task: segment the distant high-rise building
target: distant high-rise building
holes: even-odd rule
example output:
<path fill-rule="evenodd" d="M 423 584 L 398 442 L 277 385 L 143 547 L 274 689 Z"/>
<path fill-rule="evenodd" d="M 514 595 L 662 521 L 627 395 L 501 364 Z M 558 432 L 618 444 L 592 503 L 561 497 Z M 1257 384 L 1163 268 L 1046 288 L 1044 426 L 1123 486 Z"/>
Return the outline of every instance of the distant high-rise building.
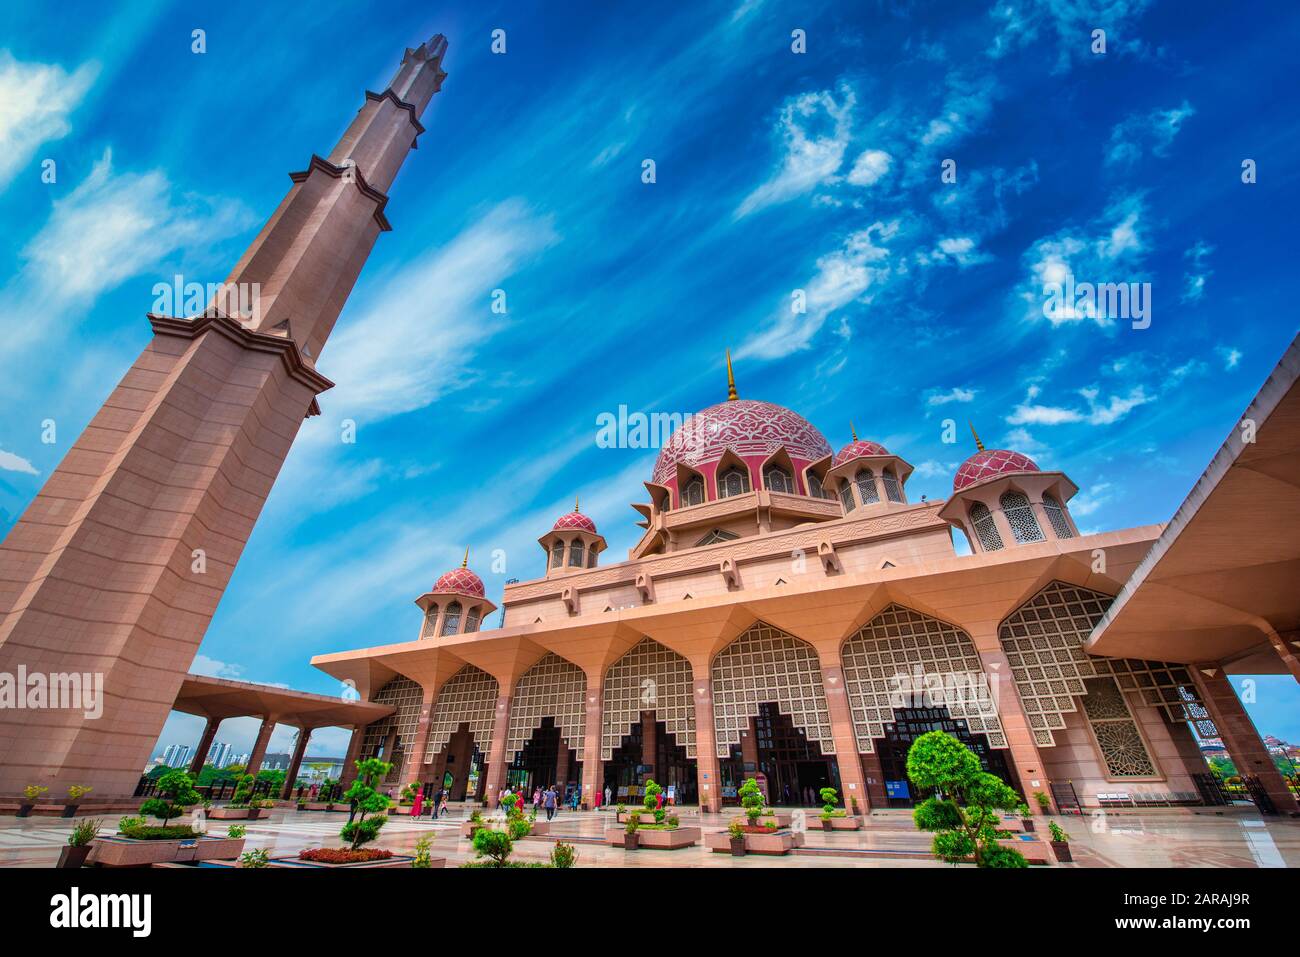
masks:
<path fill-rule="evenodd" d="M 232 753 L 232 748 L 228 743 L 220 742 L 214 742 L 210 748 L 207 756 L 206 763 L 218 769 L 224 768 L 231 763 Z"/>
<path fill-rule="evenodd" d="M 166 767 L 181 767 L 185 765 L 188 759 L 191 749 L 189 745 L 172 744 L 168 746 L 164 752 L 162 762 Z"/>

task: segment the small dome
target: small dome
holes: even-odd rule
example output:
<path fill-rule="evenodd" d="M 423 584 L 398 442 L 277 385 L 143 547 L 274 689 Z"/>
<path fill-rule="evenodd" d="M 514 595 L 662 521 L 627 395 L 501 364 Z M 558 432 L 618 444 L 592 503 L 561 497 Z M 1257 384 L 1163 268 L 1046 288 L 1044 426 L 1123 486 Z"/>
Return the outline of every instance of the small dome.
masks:
<path fill-rule="evenodd" d="M 432 589 L 432 593 L 451 593 L 481 598 L 485 596 L 484 583 L 476 573 L 466 567 L 460 567 L 447 572 L 438 578 Z"/>
<path fill-rule="evenodd" d="M 890 454 L 884 446 L 873 441 L 861 440 L 855 439 L 841 449 L 834 457 L 832 467 L 838 466 L 857 457 L 866 456 L 885 456 Z"/>
<path fill-rule="evenodd" d="M 965 461 L 958 470 L 953 480 L 953 491 L 957 492 L 974 484 L 1003 474 L 1033 472 L 1041 471 L 1036 463 L 1023 454 L 1013 451 L 992 449 L 988 450 L 982 449 Z"/>
<path fill-rule="evenodd" d="M 575 508 L 575 510 L 559 517 L 554 524 L 552 531 L 579 530 L 594 534 L 598 534 L 594 521 L 586 515 L 581 513 Z"/>

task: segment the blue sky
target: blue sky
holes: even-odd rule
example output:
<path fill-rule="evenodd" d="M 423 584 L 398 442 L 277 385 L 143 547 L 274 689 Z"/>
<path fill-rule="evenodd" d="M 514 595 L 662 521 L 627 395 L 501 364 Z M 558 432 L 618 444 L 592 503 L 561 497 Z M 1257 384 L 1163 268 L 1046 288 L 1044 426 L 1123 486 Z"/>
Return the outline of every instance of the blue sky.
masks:
<path fill-rule="evenodd" d="M 535 539 L 580 495 L 617 556 L 631 545 L 655 450 L 597 448 L 596 415 L 619 409 L 690 413 L 724 398 L 723 348 L 733 348 L 741 394 L 796 408 L 840 446 L 850 422 L 916 465 L 909 493 L 943 498 L 970 442 L 943 443 L 943 419 L 974 420 L 987 444 L 1017 449 L 1069 474 L 1082 490 L 1071 509 L 1085 531 L 1167 521 L 1296 331 L 1292 261 L 1300 120 L 1286 105 L 1300 16 L 1289 4 L 1245 18 L 1219 5 L 1125 0 L 993 0 L 961 4 L 740 2 L 690 5 L 511 3 L 314 3 L 312 18 L 286 16 L 271 5 L 234 0 L 211 6 L 65 4 L 59 17 L 12 3 L 0 15 L 0 318 L 6 331 L 0 379 L 0 531 L 13 522 L 148 339 L 153 284 L 176 275 L 219 282 L 313 153 L 327 153 L 370 89 L 383 89 L 404 49 L 441 30 L 450 38 L 446 84 L 423 118 L 428 129 L 391 190 L 390 221 L 318 365 L 337 384 L 301 431 L 193 670 L 335 694 L 338 686 L 307 663 L 312 654 L 416 637 L 420 614 L 411 601 L 466 548 L 494 597 L 507 577 L 534 578 L 544 567 Z M 1081 281 L 1152 283 L 1151 327 L 1042 313 L 1041 282 L 1067 268 Z M 1300 697 L 1292 681 L 1255 712 L 1265 732 L 1300 740 Z M 198 736 L 192 721 L 173 719 L 161 743 Z M 492 29 L 506 30 L 506 55 L 489 52 Z M 491 291 L 506 290 L 508 314 L 491 313 Z M 1093 28 L 1106 29 L 1106 54 L 1089 51 Z M 1242 160 L 1257 161 L 1258 183 L 1241 183 Z M 357 442 L 340 442 L 341 420 L 357 421 Z M 59 442 L 41 444 L 43 420 L 57 422 Z M 207 53 L 191 53 L 193 29 L 206 30 Z M 806 291 L 807 312 L 790 313 L 793 289 Z M 341 734 L 320 733 L 321 750 L 341 750 Z M 252 736 L 247 722 L 222 732 L 237 743 Z M 807 53 L 791 52 L 793 29 L 806 31 Z M 56 161 L 57 182 L 41 182 L 44 159 Z M 943 161 L 956 161 L 956 183 L 940 181 Z M 642 183 L 643 160 L 655 160 L 656 183 Z"/>

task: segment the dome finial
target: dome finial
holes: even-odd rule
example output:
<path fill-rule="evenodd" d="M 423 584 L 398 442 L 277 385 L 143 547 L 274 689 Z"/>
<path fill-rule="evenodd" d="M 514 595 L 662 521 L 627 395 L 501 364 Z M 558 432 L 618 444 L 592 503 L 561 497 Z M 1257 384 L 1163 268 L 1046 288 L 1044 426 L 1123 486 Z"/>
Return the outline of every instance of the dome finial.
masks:
<path fill-rule="evenodd" d="M 850 427 L 852 439 L 854 442 L 858 441 L 858 436 L 856 430 L 852 421 L 850 421 Z"/>
<path fill-rule="evenodd" d="M 579 497 L 575 494 L 575 501 L 574 512 L 576 513 L 580 512 L 579 503 Z"/>
<path fill-rule="evenodd" d="M 726 361 L 728 380 L 728 401 L 733 401 L 738 400 L 738 396 L 735 381 L 729 349 L 726 350 Z"/>
<path fill-rule="evenodd" d="M 968 419 L 968 424 L 970 427 L 978 451 L 982 452 L 985 451 L 985 447 L 979 437 L 972 422 Z"/>
<path fill-rule="evenodd" d="M 467 568 L 468 556 L 469 552 L 469 548 L 467 546 L 465 553 L 462 563 L 462 568 Z"/>

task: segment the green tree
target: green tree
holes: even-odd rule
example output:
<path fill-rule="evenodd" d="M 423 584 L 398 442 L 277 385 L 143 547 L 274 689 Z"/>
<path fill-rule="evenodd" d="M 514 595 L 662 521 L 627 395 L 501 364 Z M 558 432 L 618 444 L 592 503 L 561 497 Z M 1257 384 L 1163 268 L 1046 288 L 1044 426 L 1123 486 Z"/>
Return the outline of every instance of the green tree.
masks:
<path fill-rule="evenodd" d="M 940 859 L 954 863 L 971 857 L 979 867 L 1025 867 L 1027 862 L 1019 852 L 998 844 L 998 810 L 1014 810 L 1021 802 L 1019 795 L 998 777 L 982 770 L 977 756 L 956 738 L 943 732 L 936 731 L 924 734 L 915 740 L 907 755 L 907 776 L 920 792 L 934 792 L 914 809 L 914 821 L 919 829 L 934 832 L 932 851 Z"/>
<path fill-rule="evenodd" d="M 377 838 L 379 831 L 386 822 L 386 812 L 389 806 L 389 799 L 377 791 L 375 785 L 386 777 L 391 771 L 393 765 L 378 758 L 369 758 L 356 761 L 358 776 L 343 797 L 349 804 L 356 801 L 357 817 L 344 826 L 341 832 L 342 839 L 349 842 L 353 850 Z"/>
<path fill-rule="evenodd" d="M 482 827 L 475 831 L 472 844 L 478 857 L 487 857 L 492 867 L 505 867 L 508 859 L 513 849 L 513 841 L 510 835 L 504 831 L 498 831 L 488 827 Z"/>
<path fill-rule="evenodd" d="M 661 809 L 657 809 L 658 797 L 663 791 L 663 787 L 652 780 L 647 780 L 645 787 L 645 795 L 643 801 L 643 805 L 646 810 L 653 813 L 656 823 L 662 823 L 666 813 Z"/>
<path fill-rule="evenodd" d="M 183 813 L 184 809 L 200 802 L 201 796 L 193 789 L 193 781 L 188 773 L 178 770 L 173 770 L 158 779 L 156 786 L 157 796 L 146 800 L 140 807 L 140 813 L 161 819 L 165 827 L 168 820 Z"/>
<path fill-rule="evenodd" d="M 827 819 L 833 817 L 838 801 L 838 793 L 836 789 L 831 787 L 820 788 L 819 795 L 823 801 L 822 818 Z"/>
<path fill-rule="evenodd" d="M 748 778 L 742 784 L 738 792 L 740 800 L 751 825 L 755 824 L 762 812 L 764 802 L 762 793 L 756 778 Z"/>

